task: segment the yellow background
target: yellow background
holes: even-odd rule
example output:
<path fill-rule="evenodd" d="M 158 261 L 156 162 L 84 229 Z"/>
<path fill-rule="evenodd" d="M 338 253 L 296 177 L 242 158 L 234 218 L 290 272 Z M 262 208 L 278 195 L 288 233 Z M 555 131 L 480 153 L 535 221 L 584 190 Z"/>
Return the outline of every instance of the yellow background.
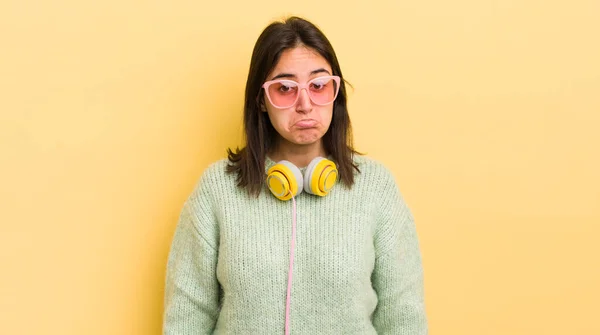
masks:
<path fill-rule="evenodd" d="M 242 98 L 252 47 L 261 30 L 272 20 L 290 14 L 304 15 L 322 28 L 335 47 L 346 79 L 355 86 L 349 101 L 357 148 L 390 166 L 417 220 L 426 277 L 426 300 L 431 334 L 600 334 L 597 318 L 600 298 L 600 2 L 596 0 L 548 1 L 435 0 L 423 1 L 143 1 L 121 0 L 89 1 L 4 1 L 0 3 L 0 320 L 2 334 L 160 334 L 164 272 L 168 250 L 181 205 L 207 164 L 224 156 L 226 147 L 240 144 Z"/>

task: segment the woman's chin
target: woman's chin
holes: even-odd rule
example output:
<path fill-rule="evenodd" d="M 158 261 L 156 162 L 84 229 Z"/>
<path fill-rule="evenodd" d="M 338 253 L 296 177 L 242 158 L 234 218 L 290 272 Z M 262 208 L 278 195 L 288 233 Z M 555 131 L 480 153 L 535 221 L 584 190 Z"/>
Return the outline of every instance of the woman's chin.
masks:
<path fill-rule="evenodd" d="M 314 144 L 320 143 L 322 137 L 318 136 L 300 136 L 302 137 L 297 137 L 292 141 L 291 141 L 293 144 L 305 146 L 316 145 Z"/>

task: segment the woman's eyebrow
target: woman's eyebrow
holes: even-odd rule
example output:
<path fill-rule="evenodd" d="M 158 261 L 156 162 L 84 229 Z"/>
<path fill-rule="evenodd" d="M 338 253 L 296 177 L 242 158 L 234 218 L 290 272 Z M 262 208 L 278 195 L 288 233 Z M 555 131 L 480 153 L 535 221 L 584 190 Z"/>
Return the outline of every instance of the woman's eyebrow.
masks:
<path fill-rule="evenodd" d="M 293 74 L 285 73 L 281 73 L 270 79 L 273 80 L 281 78 L 295 78 L 297 77 Z"/>
<path fill-rule="evenodd" d="M 289 73 L 280 73 L 270 79 L 273 80 L 281 78 L 296 78 L 296 75 Z M 330 72 L 324 68 L 320 68 L 310 72 L 310 75 L 312 75 L 320 73 L 325 73 L 330 74 Z"/>
<path fill-rule="evenodd" d="M 310 75 L 311 74 L 312 75 L 324 72 L 330 75 L 330 72 L 324 68 L 322 68 L 315 70 L 311 71 Z"/>

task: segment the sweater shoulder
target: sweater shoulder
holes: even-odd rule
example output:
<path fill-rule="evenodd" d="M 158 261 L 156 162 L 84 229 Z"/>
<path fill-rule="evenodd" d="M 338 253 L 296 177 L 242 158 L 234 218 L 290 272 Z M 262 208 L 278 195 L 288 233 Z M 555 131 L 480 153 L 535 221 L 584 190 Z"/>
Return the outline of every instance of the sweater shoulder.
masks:
<path fill-rule="evenodd" d="M 202 172 L 194 187 L 192 194 L 192 198 L 203 195 L 202 196 L 210 198 L 214 201 L 214 198 L 223 193 L 228 189 L 235 188 L 236 183 L 235 179 L 235 175 L 227 172 L 228 160 L 226 159 L 220 159 L 209 164 Z"/>
<path fill-rule="evenodd" d="M 235 185 L 235 175 L 231 173 L 227 172 L 228 160 L 226 159 L 221 159 L 211 163 L 205 168 L 200 177 L 199 184 L 208 183 L 215 185 L 216 184 L 224 185 L 231 182 L 232 180 Z"/>
<path fill-rule="evenodd" d="M 218 179 L 223 178 L 229 175 L 226 170 L 228 165 L 228 160 L 224 158 L 213 162 L 208 165 L 204 170 L 202 174 L 202 178 L 207 178 L 212 179 L 216 178 Z"/>
<path fill-rule="evenodd" d="M 360 172 L 357 172 L 356 175 L 357 181 L 369 181 L 369 184 L 395 184 L 395 178 L 391 170 L 382 162 L 376 159 L 372 158 L 368 156 L 358 156 L 358 155 L 354 157 L 354 161 L 358 168 Z"/>

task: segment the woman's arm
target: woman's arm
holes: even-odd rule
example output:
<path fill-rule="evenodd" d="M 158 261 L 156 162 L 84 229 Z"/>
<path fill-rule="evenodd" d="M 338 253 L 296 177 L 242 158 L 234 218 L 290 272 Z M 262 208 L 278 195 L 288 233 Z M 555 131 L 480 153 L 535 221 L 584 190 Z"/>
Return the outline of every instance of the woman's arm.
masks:
<path fill-rule="evenodd" d="M 373 324 L 378 334 L 411 335 L 422 335 L 428 333 L 428 329 L 424 304 L 423 279 L 423 272 L 417 234 L 413 218 L 399 192 L 393 177 L 389 171 L 384 170 L 383 176 L 380 180 L 382 188 L 381 200 L 375 243 L 377 257 L 372 278 L 372 283 L 378 297 L 378 304 L 373 317 Z"/>
<path fill-rule="evenodd" d="M 216 277 L 216 273 L 218 241 L 218 231 L 215 216 L 212 209 L 211 199 L 205 174 L 196 188 L 184 204 L 171 246 L 167 267 L 165 294 L 165 305 L 163 325 L 163 334 L 168 335 L 211 334 L 215 326 L 219 309 L 219 284 Z"/>

